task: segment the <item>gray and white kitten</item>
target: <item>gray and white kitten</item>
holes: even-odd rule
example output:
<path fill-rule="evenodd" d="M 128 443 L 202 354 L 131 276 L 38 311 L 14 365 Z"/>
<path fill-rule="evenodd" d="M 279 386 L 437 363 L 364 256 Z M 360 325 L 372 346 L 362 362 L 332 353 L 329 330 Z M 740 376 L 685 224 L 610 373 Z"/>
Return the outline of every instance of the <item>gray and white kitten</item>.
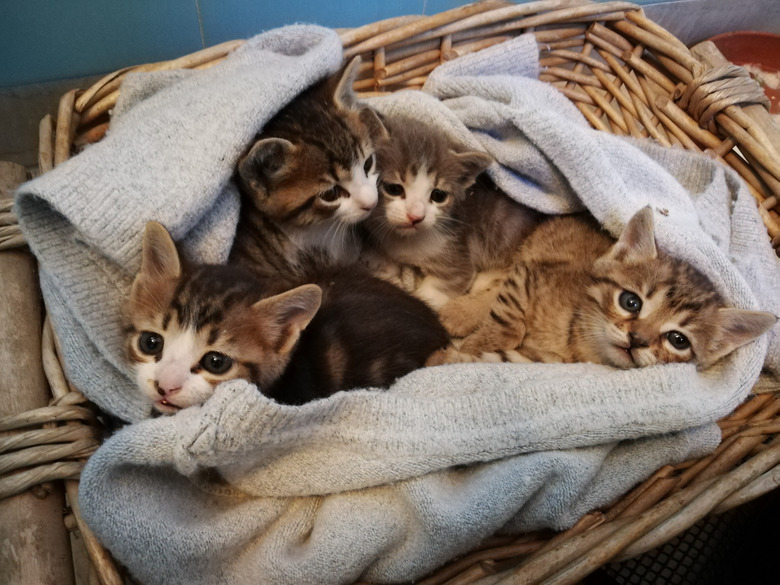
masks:
<path fill-rule="evenodd" d="M 365 260 L 375 273 L 399 283 L 437 310 L 452 298 L 467 293 L 478 273 L 503 268 L 521 239 L 536 223 L 538 214 L 512 200 L 497 188 L 483 172 L 494 160 L 487 154 L 462 148 L 436 127 L 401 116 L 383 118 L 388 134 L 377 146 L 379 173 L 379 203 L 364 224 L 368 243 Z"/>

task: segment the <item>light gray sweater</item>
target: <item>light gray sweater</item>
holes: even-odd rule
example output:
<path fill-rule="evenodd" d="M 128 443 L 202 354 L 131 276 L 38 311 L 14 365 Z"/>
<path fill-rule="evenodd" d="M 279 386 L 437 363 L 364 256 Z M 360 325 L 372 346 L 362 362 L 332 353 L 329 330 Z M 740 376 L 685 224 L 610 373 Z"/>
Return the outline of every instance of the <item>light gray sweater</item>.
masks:
<path fill-rule="evenodd" d="M 107 138 L 20 190 L 16 202 L 21 224 L 41 267 L 42 291 L 63 346 L 69 378 L 102 408 L 134 423 L 107 440 L 84 469 L 79 495 L 84 516 L 101 540 L 143 583 L 295 584 L 404 581 L 417 578 L 495 532 L 568 527 L 582 514 L 617 497 L 661 465 L 701 455 L 715 448 L 721 436 L 714 422 L 740 404 L 767 366 L 761 385 L 777 384 L 780 362 L 777 331 L 743 347 L 706 372 L 679 363 L 623 372 L 590 364 L 467 364 L 417 370 L 385 392 L 357 389 L 298 407 L 276 405 L 243 380 L 222 384 L 206 403 L 167 417 L 147 419 L 149 407 L 134 387 L 122 355 L 117 312 L 139 262 L 140 234 L 147 219 L 163 221 L 195 260 L 224 260 L 238 219 L 238 199 L 228 179 L 238 156 L 268 119 L 304 87 L 338 67 L 342 52 L 336 33 L 316 27 L 296 26 L 261 34 L 209 71 L 138 74 L 127 79 Z M 616 235 L 639 207 L 653 205 L 659 246 L 693 263 L 714 280 L 733 306 L 780 312 L 779 267 L 748 190 L 732 172 L 707 157 L 593 131 L 569 100 L 536 79 L 538 50 L 532 37 L 523 37 L 439 67 L 422 92 L 405 92 L 375 101 L 377 108 L 436 121 L 464 141 L 489 151 L 502 164 L 490 170 L 502 189 L 531 206 L 552 213 L 585 208 Z"/>

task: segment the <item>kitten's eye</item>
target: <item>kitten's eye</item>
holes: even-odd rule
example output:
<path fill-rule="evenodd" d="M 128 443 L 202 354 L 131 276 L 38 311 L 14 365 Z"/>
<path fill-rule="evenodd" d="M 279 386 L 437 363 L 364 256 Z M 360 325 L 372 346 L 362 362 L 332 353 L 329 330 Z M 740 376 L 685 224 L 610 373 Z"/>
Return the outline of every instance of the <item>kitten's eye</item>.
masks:
<path fill-rule="evenodd" d="M 366 160 L 363 167 L 365 173 L 367 176 L 374 166 L 375 156 L 374 154 L 371 154 Z"/>
<path fill-rule="evenodd" d="M 200 365 L 207 371 L 213 374 L 223 374 L 231 368 L 233 364 L 233 360 L 227 356 L 218 352 L 210 351 L 204 355 L 200 361 Z"/>
<path fill-rule="evenodd" d="M 404 189 L 402 185 L 398 184 L 384 183 L 383 186 L 384 191 L 389 195 L 394 197 L 404 195 Z"/>
<path fill-rule="evenodd" d="M 164 341 L 162 335 L 153 332 L 145 331 L 140 334 L 138 341 L 138 347 L 141 352 L 148 355 L 156 355 L 163 351 Z"/>
<path fill-rule="evenodd" d="M 339 199 L 344 191 L 342 187 L 338 185 L 334 185 L 333 187 L 319 194 L 319 198 L 326 202 L 334 202 Z"/>
<path fill-rule="evenodd" d="M 666 337 L 670 344 L 676 349 L 681 351 L 690 348 L 690 342 L 686 336 L 681 333 L 677 331 L 671 331 L 666 333 Z"/>
<path fill-rule="evenodd" d="M 634 313 L 639 313 L 642 307 L 642 301 L 639 296 L 634 293 L 627 291 L 623 291 L 619 298 L 619 303 L 620 307 L 629 312 Z"/>
<path fill-rule="evenodd" d="M 434 189 L 431 193 L 430 200 L 436 203 L 444 203 L 448 198 L 448 193 L 440 189 Z"/>

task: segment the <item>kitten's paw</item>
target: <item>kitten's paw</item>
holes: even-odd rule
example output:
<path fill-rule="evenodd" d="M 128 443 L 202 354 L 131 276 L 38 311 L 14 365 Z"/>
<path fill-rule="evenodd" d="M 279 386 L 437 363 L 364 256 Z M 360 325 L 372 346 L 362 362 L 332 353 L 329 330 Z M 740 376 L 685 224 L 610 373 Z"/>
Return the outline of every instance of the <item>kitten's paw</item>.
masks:
<path fill-rule="evenodd" d="M 462 302 L 463 298 L 452 300 L 441 308 L 438 313 L 440 321 L 447 331 L 454 337 L 464 337 L 474 332 L 480 323 L 479 319 L 475 319 L 467 303 Z"/>
<path fill-rule="evenodd" d="M 442 365 L 453 362 L 449 361 L 449 348 L 444 349 L 440 349 L 436 351 L 428 357 L 425 363 L 427 367 Z"/>
<path fill-rule="evenodd" d="M 488 317 L 498 292 L 493 288 L 487 288 L 452 299 L 439 310 L 440 321 L 452 336 L 461 338 L 472 334 L 483 324 Z"/>
<path fill-rule="evenodd" d="M 413 294 L 425 302 L 437 312 L 449 303 L 452 296 L 446 290 L 446 286 L 440 279 L 433 277 L 426 277 Z"/>
<path fill-rule="evenodd" d="M 465 338 L 460 346 L 460 350 L 468 354 L 478 355 L 487 352 L 498 352 L 517 349 L 522 341 L 522 337 L 517 330 L 498 326 L 492 323 L 485 323 L 474 332 Z"/>
<path fill-rule="evenodd" d="M 438 350 L 432 354 L 426 361 L 426 366 L 433 366 L 457 363 L 468 363 L 478 361 L 480 360 L 475 356 L 464 353 L 452 346 Z"/>

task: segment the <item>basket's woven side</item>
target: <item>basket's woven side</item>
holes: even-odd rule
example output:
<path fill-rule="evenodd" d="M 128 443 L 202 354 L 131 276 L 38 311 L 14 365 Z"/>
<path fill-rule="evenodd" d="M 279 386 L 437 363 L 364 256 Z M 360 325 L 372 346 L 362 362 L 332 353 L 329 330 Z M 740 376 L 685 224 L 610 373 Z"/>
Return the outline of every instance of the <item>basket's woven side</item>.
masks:
<path fill-rule="evenodd" d="M 645 18 L 639 7 L 623 2 L 546 1 L 517 5 L 490 0 L 427 17 L 414 16 L 398 18 L 340 32 L 346 56 L 361 55 L 363 63 L 354 88 L 364 96 L 421 87 L 430 72 L 442 62 L 504 41 L 517 35 L 532 31 L 541 45 L 542 79 L 564 92 L 596 129 L 616 134 L 653 138 L 663 145 L 707 152 L 743 176 L 754 194 L 776 249 L 780 248 L 778 201 L 780 194 L 780 131 L 770 129 L 761 115 L 761 96 L 747 77 L 729 67 L 714 71 L 721 66 L 716 55 L 688 51 L 677 39 Z M 641 552 L 694 523 L 701 515 L 743 503 L 778 486 L 780 450 L 780 399 L 776 393 L 754 397 L 721 424 L 725 440 L 717 452 L 706 458 L 661 470 L 609 509 L 585 516 L 575 527 L 551 538 L 550 534 L 529 534 L 517 539 L 491 539 L 481 549 L 438 571 L 423 583 L 477 583 L 485 577 L 521 565 L 506 574 L 503 583 L 574 583 L 609 559 Z M 124 77 L 130 72 L 180 68 L 204 68 L 216 64 L 243 42 L 234 41 L 172 61 L 129 68 L 107 76 L 85 91 L 75 90 L 63 96 L 56 120 L 48 116 L 40 125 L 40 166 L 43 173 L 104 135 Z M 100 569 L 104 582 L 118 583 L 115 568 Z M 108 556 L 96 543 L 91 556 L 98 565 Z M 62 370 L 54 367 L 50 379 L 59 379 Z"/>
<path fill-rule="evenodd" d="M 47 406 L 0 419 L 0 500 L 56 480 L 63 480 L 70 510 L 64 520 L 70 529 L 78 529 L 82 540 L 101 582 L 105 585 L 121 585 L 122 580 L 111 557 L 82 521 L 78 506 L 78 479 L 88 458 L 102 442 L 103 434 L 102 428 L 86 398 L 67 382 L 56 347 L 55 337 L 47 318 L 43 329 L 42 356 L 43 368 L 54 399 Z"/>
<path fill-rule="evenodd" d="M 70 530 L 77 529 L 103 585 L 120 585 L 122 581 L 110 557 L 82 521 L 78 508 L 78 479 L 88 458 L 102 442 L 102 430 L 93 410 L 83 395 L 77 391 L 67 382 L 56 348 L 55 337 L 47 318 L 43 327 L 40 352 L 35 351 L 35 360 L 39 359 L 53 399 L 45 406 L 32 410 L 0 416 L 0 501 L 28 491 L 45 496 L 50 489 L 45 487 L 55 481 L 63 479 L 70 511 L 64 519 L 66 527 Z M 12 210 L 12 199 L 3 197 L 0 201 L 0 253 L 18 249 L 24 245 L 24 239 Z M 58 578 L 64 582 L 71 582 L 72 569 L 69 576 L 58 574 Z M 4 403 L 14 404 L 13 396 L 8 396 L 3 392 Z M 19 363 L 27 363 L 27 356 L 18 355 Z M 27 180 L 23 171 L 15 183 Z M 57 567 L 49 567 L 47 571 L 57 573 Z M 20 550 L 17 554 L 28 555 L 30 551 Z M 4 371 L 6 380 L 13 374 Z"/>

